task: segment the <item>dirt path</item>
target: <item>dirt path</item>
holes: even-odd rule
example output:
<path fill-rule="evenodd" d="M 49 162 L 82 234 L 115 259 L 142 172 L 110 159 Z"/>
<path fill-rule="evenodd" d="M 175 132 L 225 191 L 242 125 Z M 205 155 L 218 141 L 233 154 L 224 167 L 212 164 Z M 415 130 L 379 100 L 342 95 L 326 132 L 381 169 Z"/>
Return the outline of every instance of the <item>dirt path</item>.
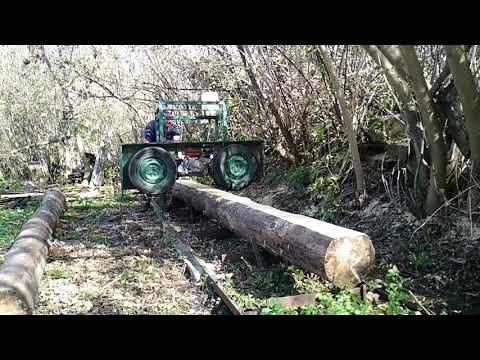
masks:
<path fill-rule="evenodd" d="M 452 269 L 442 254 L 437 255 L 443 261 L 427 262 L 434 254 L 423 240 L 427 257 L 413 252 L 413 247 L 419 240 L 407 241 L 420 222 L 392 204 L 372 200 L 366 209 L 356 210 L 340 219 L 341 225 L 362 230 L 368 230 L 375 242 L 379 261 L 368 280 L 381 279 L 375 285 L 381 287 L 384 295 L 395 286 L 394 296 L 404 296 L 409 303 L 408 312 L 401 303 L 387 304 L 388 297 L 381 298 L 372 292 L 372 302 L 359 302 L 347 294 L 341 294 L 319 278 L 261 250 L 264 264 L 258 265 L 249 242 L 238 238 L 211 219 L 206 218 L 181 202 L 170 204 L 164 229 L 159 218 L 151 208 L 147 212 L 139 201 L 141 197 L 119 200 L 106 188 L 100 196 L 89 198 L 73 190 L 67 192 L 69 208 L 56 231 L 56 238 L 51 248 L 45 274 L 40 285 L 40 300 L 36 310 L 36 314 L 229 314 L 228 310 L 207 286 L 198 287 L 188 280 L 188 271 L 175 250 L 176 232 L 203 259 L 216 271 L 217 277 L 236 304 L 246 310 L 276 310 L 269 302 L 274 297 L 314 293 L 321 295 L 314 309 L 307 309 L 309 314 L 342 314 L 405 313 L 422 313 L 417 305 L 419 299 L 423 306 L 445 308 L 448 301 L 431 282 L 448 281 L 462 285 L 461 294 L 467 288 L 474 297 L 477 283 L 468 279 L 462 283 L 458 277 L 470 274 L 469 269 L 478 263 L 478 257 L 459 255 L 464 261 L 455 270 L 456 277 L 452 277 Z M 407 275 L 408 287 L 423 294 L 415 298 L 416 304 L 409 301 L 397 280 L 387 280 L 384 267 L 392 262 L 399 265 L 402 272 Z M 453 237 L 460 228 L 452 228 L 442 237 Z M 422 293 L 426 289 L 435 289 L 435 294 Z M 428 277 L 432 270 L 436 271 L 434 278 Z M 451 247 L 453 243 L 450 238 L 447 244 Z M 464 304 L 472 300 L 461 299 Z M 457 235 L 459 242 L 464 239 Z"/>
<path fill-rule="evenodd" d="M 185 266 L 176 254 L 171 236 L 160 237 L 161 225 L 153 211 L 142 211 L 142 205 L 136 199 L 123 203 L 105 194 L 99 197 L 81 200 L 80 194 L 70 193 L 69 208 L 56 233 L 56 238 L 51 248 L 45 274 L 40 287 L 40 299 L 36 310 L 36 314 L 208 314 L 212 312 L 213 303 L 202 290 L 191 283 L 185 275 Z"/>

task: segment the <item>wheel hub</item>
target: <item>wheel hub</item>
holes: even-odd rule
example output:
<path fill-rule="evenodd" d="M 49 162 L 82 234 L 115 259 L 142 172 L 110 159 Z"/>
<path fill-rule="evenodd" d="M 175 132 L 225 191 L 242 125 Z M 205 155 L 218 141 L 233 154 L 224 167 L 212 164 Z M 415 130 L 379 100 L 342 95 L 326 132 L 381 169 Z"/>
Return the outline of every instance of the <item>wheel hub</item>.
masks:
<path fill-rule="evenodd" d="M 226 163 L 227 167 L 226 165 L 227 174 L 233 178 L 236 179 L 240 179 L 248 175 L 249 167 L 248 161 L 242 156 L 238 155 L 233 155 L 229 157 L 228 156 Z"/>
<path fill-rule="evenodd" d="M 167 177 L 167 169 L 163 161 L 153 157 L 149 157 L 142 160 L 138 165 L 137 171 L 138 179 L 142 182 L 146 184 L 153 185 L 160 185 Z"/>

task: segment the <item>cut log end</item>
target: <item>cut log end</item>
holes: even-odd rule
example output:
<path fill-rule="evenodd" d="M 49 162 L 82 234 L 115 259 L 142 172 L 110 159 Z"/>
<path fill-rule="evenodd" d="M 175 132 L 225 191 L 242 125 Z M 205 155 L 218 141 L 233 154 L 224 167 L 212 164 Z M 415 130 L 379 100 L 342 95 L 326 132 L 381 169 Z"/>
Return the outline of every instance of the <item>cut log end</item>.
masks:
<path fill-rule="evenodd" d="M 365 235 L 355 237 L 341 238 L 334 240 L 329 244 L 325 257 L 325 272 L 328 280 L 341 288 L 352 288 L 358 286 L 364 279 L 364 277 L 373 263 L 375 256 L 375 251 L 370 239 Z"/>

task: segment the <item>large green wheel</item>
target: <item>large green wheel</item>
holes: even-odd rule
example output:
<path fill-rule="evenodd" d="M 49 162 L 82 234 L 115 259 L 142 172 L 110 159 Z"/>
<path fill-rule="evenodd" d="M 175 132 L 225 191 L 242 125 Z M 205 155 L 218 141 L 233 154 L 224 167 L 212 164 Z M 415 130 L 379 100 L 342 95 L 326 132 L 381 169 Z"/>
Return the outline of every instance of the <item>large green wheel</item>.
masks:
<path fill-rule="evenodd" d="M 153 195 L 167 192 L 174 184 L 176 180 L 177 168 L 174 159 L 170 153 L 164 149 L 159 147 L 148 147 L 139 151 L 135 154 L 130 162 L 128 170 L 129 177 L 131 182 L 135 188 L 144 193 Z"/>
<path fill-rule="evenodd" d="M 253 182 L 257 174 L 258 162 L 254 154 L 245 146 L 238 144 L 232 144 L 219 151 L 213 160 L 212 169 L 212 176 L 214 181 L 217 186 L 226 190 L 240 190 L 248 186 Z"/>

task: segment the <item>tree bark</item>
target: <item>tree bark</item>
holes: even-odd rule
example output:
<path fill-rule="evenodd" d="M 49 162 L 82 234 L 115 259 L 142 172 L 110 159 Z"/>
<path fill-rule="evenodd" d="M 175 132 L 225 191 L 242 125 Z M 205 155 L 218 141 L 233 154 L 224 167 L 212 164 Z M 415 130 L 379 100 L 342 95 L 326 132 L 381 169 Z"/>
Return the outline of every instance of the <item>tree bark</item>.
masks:
<path fill-rule="evenodd" d="M 406 167 L 414 177 L 413 184 L 416 201 L 411 207 L 418 217 L 424 216 L 424 210 L 425 194 L 427 190 L 429 182 L 430 171 L 426 163 L 430 162 L 430 157 L 429 150 L 426 146 L 426 141 L 420 121 L 420 117 L 413 97 L 413 93 L 409 84 L 390 61 L 375 45 L 363 45 L 363 47 L 374 61 L 383 69 L 387 81 L 390 85 L 399 100 L 402 117 L 407 125 L 407 129 L 413 149 Z"/>
<path fill-rule="evenodd" d="M 172 195 L 182 200 L 207 216 L 215 218 L 229 230 L 246 239 L 254 240 L 256 244 L 264 248 L 275 255 L 280 256 L 294 264 L 319 275 L 338 286 L 344 288 L 351 288 L 356 286 L 364 280 L 365 276 L 373 262 L 375 253 L 371 242 L 367 235 L 361 233 L 304 216 L 281 211 L 274 208 L 256 203 L 247 198 L 242 197 L 187 180 L 178 180 L 172 189 Z"/>
<path fill-rule="evenodd" d="M 460 45 L 446 45 L 447 56 L 447 60 L 451 71 L 455 81 L 455 86 L 458 92 L 463 108 L 465 119 L 465 124 L 468 134 L 470 149 L 470 154 L 473 164 L 473 173 L 476 174 L 480 168 L 480 96 L 473 76 L 470 70 L 466 57 L 466 53 L 464 47 Z"/>
<path fill-rule="evenodd" d="M 447 120 L 446 135 L 453 138 L 459 149 L 465 158 L 469 159 L 471 150 L 470 149 L 468 134 L 465 125 L 464 115 L 463 115 L 459 105 L 460 101 L 458 94 L 453 82 L 441 90 L 437 91 L 434 99 L 439 112 L 445 116 Z M 431 90 L 429 94 L 433 94 Z"/>
<path fill-rule="evenodd" d="M 378 45 L 378 48 L 393 66 L 395 66 L 396 70 L 403 80 L 408 81 L 408 77 L 409 71 L 408 66 L 398 45 Z"/>
<path fill-rule="evenodd" d="M 97 147 L 95 164 L 93 169 L 91 178 L 90 183 L 90 188 L 97 187 L 101 186 L 103 184 L 104 180 L 104 165 L 106 158 L 106 154 L 105 147 L 102 143 Z"/>
<path fill-rule="evenodd" d="M 52 236 L 59 220 L 66 208 L 65 197 L 61 191 L 55 189 L 47 191 L 40 206 L 30 219 L 23 226 L 13 245 L 4 257 L 5 261 L 0 267 L 0 314 L 32 314 L 38 298 L 38 289 L 44 270 Z"/>
<path fill-rule="evenodd" d="M 87 155 L 87 153 L 83 153 L 82 158 L 82 165 L 83 165 L 82 169 L 83 171 L 82 186 L 87 187 L 88 187 L 89 184 L 91 179 L 93 167 L 90 160 Z"/>
<path fill-rule="evenodd" d="M 339 104 L 346 134 L 348 138 L 352 157 L 353 166 L 356 178 L 357 195 L 361 195 L 366 193 L 365 184 L 356 137 L 353 127 L 351 115 L 344 98 L 343 93 L 340 89 L 340 87 L 337 76 L 333 67 L 332 62 L 326 49 L 323 45 L 319 45 L 319 50 L 332 85 L 334 92 Z"/>
<path fill-rule="evenodd" d="M 417 157 L 419 157 L 418 162 L 420 160 L 423 137 L 422 131 L 419 125 L 419 118 L 409 85 L 402 77 L 391 63 L 375 45 L 364 45 L 363 47 L 374 61 L 381 66 L 384 71 L 387 81 L 393 89 L 399 100 L 401 107 L 403 118 L 407 125 L 407 129 L 411 139 Z"/>
<path fill-rule="evenodd" d="M 401 45 L 400 50 L 408 70 L 408 75 L 413 88 L 421 115 L 424 128 L 429 145 L 431 156 L 431 178 L 425 206 L 426 215 L 432 214 L 445 200 L 447 154 L 446 144 L 443 133 L 443 127 L 435 113 L 433 105 L 423 73 L 423 71 L 419 62 L 413 46 L 409 45 Z"/>

